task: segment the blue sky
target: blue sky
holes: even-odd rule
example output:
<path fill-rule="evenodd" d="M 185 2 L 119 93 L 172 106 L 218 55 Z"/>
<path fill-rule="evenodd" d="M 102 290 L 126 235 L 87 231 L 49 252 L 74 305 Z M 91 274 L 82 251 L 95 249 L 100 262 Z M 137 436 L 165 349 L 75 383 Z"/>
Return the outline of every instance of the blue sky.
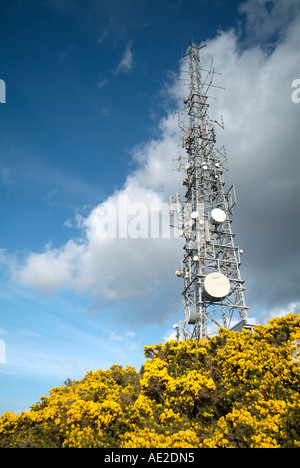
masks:
<path fill-rule="evenodd" d="M 148 0 L 102 1 L 50 0 L 38 1 L 14 0 L 1 3 L 0 26 L 0 78 L 6 82 L 6 104 L 0 104 L 0 208 L 1 225 L 0 246 L 0 339 L 6 348 L 6 363 L 0 364 L 0 412 L 25 410 L 51 388 L 70 378 L 81 378 L 90 369 L 108 368 L 111 364 L 134 365 L 139 369 L 143 362 L 142 347 L 168 338 L 173 323 L 181 317 L 181 282 L 173 275 L 181 256 L 181 241 L 177 239 L 119 239 L 99 240 L 98 221 L 104 206 L 118 207 L 120 197 L 126 196 L 134 203 L 163 202 L 180 189 L 180 177 L 172 169 L 172 159 L 178 155 L 179 132 L 173 114 L 181 105 L 185 62 L 181 59 L 191 39 L 195 44 L 208 44 L 202 55 L 204 64 L 214 58 L 215 67 L 222 73 L 218 84 L 225 87 L 211 110 L 225 119 L 225 131 L 219 134 L 220 146 L 225 143 L 229 161 L 228 186 L 234 179 L 239 201 L 233 225 L 237 241 L 244 250 L 242 274 L 247 286 L 246 298 L 252 319 L 265 323 L 270 317 L 300 310 L 299 279 L 299 243 L 297 233 L 299 222 L 299 104 L 292 102 L 292 81 L 300 77 L 300 55 L 298 41 L 300 30 L 299 0 L 264 1 Z"/>

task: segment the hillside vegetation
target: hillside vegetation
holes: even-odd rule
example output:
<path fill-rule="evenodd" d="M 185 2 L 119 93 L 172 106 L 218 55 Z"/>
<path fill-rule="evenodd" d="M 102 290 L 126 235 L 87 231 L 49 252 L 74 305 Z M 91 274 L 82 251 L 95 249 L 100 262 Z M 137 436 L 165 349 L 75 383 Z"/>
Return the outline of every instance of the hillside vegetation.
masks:
<path fill-rule="evenodd" d="M 222 447 L 261 448 L 300 447 L 300 358 L 300 352 L 295 349 L 295 340 L 300 338 L 300 316 L 291 314 L 270 321 L 269 325 L 256 327 L 254 335 L 247 331 L 236 333 L 221 329 L 218 335 L 206 341 L 169 342 L 145 348 L 146 361 L 139 373 L 132 367 L 112 366 L 109 370 L 89 371 L 81 381 L 69 381 L 63 386 L 54 388 L 27 412 L 16 415 L 6 412 L 0 419 L 0 447 L 83 448 L 107 447 L 112 448 L 217 448 Z"/>

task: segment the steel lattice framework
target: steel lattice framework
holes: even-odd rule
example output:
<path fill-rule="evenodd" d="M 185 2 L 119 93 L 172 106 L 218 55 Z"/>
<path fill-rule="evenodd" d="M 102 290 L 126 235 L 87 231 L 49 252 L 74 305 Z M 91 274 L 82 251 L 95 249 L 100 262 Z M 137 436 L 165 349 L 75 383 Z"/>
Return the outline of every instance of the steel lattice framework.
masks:
<path fill-rule="evenodd" d="M 240 249 L 234 245 L 234 235 L 231 229 L 233 210 L 236 200 L 234 184 L 225 192 L 223 172 L 227 170 L 227 158 L 225 148 L 216 149 L 216 121 L 211 121 L 208 114 L 209 106 L 208 91 L 212 85 L 215 73 L 212 64 L 210 70 L 202 70 L 200 60 L 200 48 L 193 46 L 190 42 L 191 48 L 187 55 L 189 61 L 188 82 L 189 96 L 184 99 L 184 108 L 179 114 L 179 125 L 183 132 L 182 146 L 186 151 L 186 157 L 179 156 L 179 169 L 185 173 L 182 182 L 186 189 L 184 201 L 176 194 L 178 234 L 185 239 L 184 254 L 180 269 L 176 270 L 176 275 L 184 279 L 183 299 L 184 307 L 184 315 L 179 331 L 181 339 L 193 338 L 198 340 L 216 333 L 219 327 L 229 328 L 239 321 L 247 322 L 247 309 L 244 298 L 244 283 L 240 275 Z M 182 117 L 188 122 L 183 124 Z M 172 206 L 170 214 L 174 214 Z"/>

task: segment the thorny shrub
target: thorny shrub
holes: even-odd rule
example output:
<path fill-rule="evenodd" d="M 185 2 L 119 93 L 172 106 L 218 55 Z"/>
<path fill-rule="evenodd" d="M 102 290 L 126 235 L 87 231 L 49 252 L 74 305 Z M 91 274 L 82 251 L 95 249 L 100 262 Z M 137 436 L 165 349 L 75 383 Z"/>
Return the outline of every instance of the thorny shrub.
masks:
<path fill-rule="evenodd" d="M 208 340 L 197 342 L 191 339 L 180 343 L 174 340 L 145 348 L 146 361 L 139 373 L 134 367 L 111 366 L 110 370 L 90 372 L 80 381 L 67 381 L 64 386 L 54 388 L 27 412 L 17 415 L 5 412 L 0 419 L 0 447 L 33 448 L 95 448 L 99 447 L 142 448 L 236 448 L 285 448 L 300 447 L 300 365 L 292 360 L 293 342 L 300 337 L 300 316 L 291 314 L 270 321 L 269 325 L 256 327 L 253 334 L 245 330 L 238 334 L 221 328 L 218 335 Z"/>

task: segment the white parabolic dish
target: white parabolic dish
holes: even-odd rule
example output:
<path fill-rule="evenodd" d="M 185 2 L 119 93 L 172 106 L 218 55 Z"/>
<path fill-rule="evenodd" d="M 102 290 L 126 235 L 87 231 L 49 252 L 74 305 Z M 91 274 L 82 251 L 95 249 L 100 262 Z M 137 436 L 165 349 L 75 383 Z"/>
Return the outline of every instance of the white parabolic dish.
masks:
<path fill-rule="evenodd" d="M 223 223 L 226 219 L 226 214 L 222 209 L 216 208 L 212 210 L 211 214 L 212 222 L 215 224 L 219 224 Z"/>
<path fill-rule="evenodd" d="M 204 281 L 204 291 L 207 297 L 213 301 L 219 301 L 226 297 L 226 296 L 230 291 L 230 283 L 227 277 L 223 274 L 217 271 L 211 273 L 207 275 Z"/>

